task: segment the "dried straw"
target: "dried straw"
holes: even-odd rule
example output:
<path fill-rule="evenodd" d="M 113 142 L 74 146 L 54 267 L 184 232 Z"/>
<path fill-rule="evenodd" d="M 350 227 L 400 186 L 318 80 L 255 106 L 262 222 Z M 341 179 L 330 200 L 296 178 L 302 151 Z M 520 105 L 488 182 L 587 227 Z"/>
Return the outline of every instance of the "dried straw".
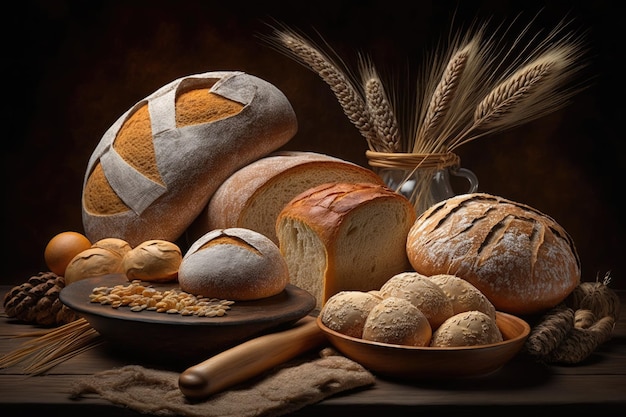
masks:
<path fill-rule="evenodd" d="M 33 337 L 35 338 L 24 342 L 17 348 L 0 358 L 0 370 L 19 365 L 23 366 L 22 372 L 29 375 L 39 375 L 45 373 L 59 364 L 101 344 L 103 340 L 97 332 L 85 319 L 81 318 L 74 321 L 50 330 L 38 331 L 13 337 Z"/>

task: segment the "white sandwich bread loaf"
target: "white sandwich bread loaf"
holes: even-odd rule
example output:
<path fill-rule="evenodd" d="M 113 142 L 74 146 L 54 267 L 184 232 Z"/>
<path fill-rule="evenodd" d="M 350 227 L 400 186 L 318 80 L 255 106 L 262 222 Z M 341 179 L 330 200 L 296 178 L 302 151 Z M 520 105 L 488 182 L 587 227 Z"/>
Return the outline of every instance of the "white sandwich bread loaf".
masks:
<path fill-rule="evenodd" d="M 189 231 L 192 238 L 214 229 L 236 227 L 247 228 L 264 234 L 277 244 L 275 225 L 278 214 L 291 199 L 310 188 L 324 183 L 339 182 L 368 182 L 384 185 L 382 179 L 371 170 L 341 159 L 320 153 L 297 151 L 282 151 L 273 153 L 243 167 L 229 177 L 215 192 L 206 208 L 194 222 Z"/>
<path fill-rule="evenodd" d="M 288 265 L 291 283 L 310 292 L 316 299 L 319 308 L 332 296 L 342 291 L 354 290 L 363 291 L 377 290 L 390 278 L 396 274 L 410 269 L 405 249 L 407 235 L 416 218 L 412 204 L 403 196 L 382 185 L 367 183 L 331 183 L 318 186 L 301 193 L 289 202 L 279 214 L 276 223 L 276 232 L 280 249 Z"/>
<path fill-rule="evenodd" d="M 581 270 L 580 260 L 572 238 L 555 220 L 530 206 L 485 193 L 475 193 L 456 196 L 432 206 L 418 218 L 410 231 L 407 241 L 407 254 L 414 270 L 424 275 L 452 274 L 469 282 L 488 298 L 497 310 L 519 315 L 540 313 L 561 303 L 580 282 Z"/>
<path fill-rule="evenodd" d="M 176 241 L 205 207 L 213 193 L 233 172 L 251 162 L 276 150 L 290 140 L 297 131 L 297 120 L 291 105 L 283 93 L 273 85 L 252 75 L 237 71 L 206 72 L 181 78 L 164 86 L 137 103 L 120 117 L 104 134 L 89 160 L 83 184 L 82 201 L 83 224 L 87 237 L 92 241 L 108 238 L 121 238 L 134 247 L 144 241 L 155 239 Z"/>

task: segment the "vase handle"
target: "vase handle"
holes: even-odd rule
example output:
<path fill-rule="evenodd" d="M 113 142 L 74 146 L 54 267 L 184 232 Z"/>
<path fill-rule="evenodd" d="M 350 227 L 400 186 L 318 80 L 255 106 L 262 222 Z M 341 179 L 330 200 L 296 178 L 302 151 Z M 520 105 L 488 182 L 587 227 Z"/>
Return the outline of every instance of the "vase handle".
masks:
<path fill-rule="evenodd" d="M 464 168 L 459 168 L 455 170 L 450 169 L 450 172 L 452 175 L 465 178 L 469 183 L 469 188 L 467 193 L 473 193 L 477 191 L 479 183 L 476 175 L 471 170 Z"/>

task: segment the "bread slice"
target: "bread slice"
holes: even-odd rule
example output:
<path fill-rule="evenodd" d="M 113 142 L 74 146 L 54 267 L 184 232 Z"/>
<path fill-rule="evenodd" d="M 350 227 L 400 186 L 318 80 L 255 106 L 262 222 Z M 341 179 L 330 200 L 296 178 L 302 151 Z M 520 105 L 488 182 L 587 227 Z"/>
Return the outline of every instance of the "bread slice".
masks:
<path fill-rule="evenodd" d="M 206 209 L 196 220 L 190 229 L 189 235 L 193 237 L 202 235 L 210 230 L 236 227 L 254 230 L 270 238 L 273 242 L 278 243 L 275 231 L 275 225 L 278 214 L 289 201 L 300 193 L 323 183 L 342 182 L 348 183 L 365 182 L 383 185 L 382 179 L 371 170 L 341 159 L 320 153 L 296 151 L 283 151 L 273 153 L 242 168 L 228 178 L 213 195 Z"/>
<path fill-rule="evenodd" d="M 415 210 L 407 198 L 381 185 L 364 183 L 331 183 L 318 186 L 308 190 L 292 199 L 277 216 L 276 229 L 280 249 L 288 264 L 291 283 L 310 292 L 317 299 L 317 306 L 321 308 L 330 297 L 341 291 L 355 290 L 362 291 L 378 290 L 392 276 L 411 269 L 406 253 L 406 241 L 408 233 L 416 218 Z"/>
<path fill-rule="evenodd" d="M 83 223 L 87 237 L 92 241 L 108 238 L 121 238 L 133 247 L 147 240 L 177 240 L 204 208 L 215 191 L 228 176 L 247 164 L 274 151 L 289 141 L 298 129 L 294 111 L 284 94 L 273 85 L 252 75 L 237 71 L 221 71 L 204 73 L 181 78 L 166 85 L 139 102 L 120 117 L 103 136 L 90 158 L 83 183 L 82 207 Z"/>

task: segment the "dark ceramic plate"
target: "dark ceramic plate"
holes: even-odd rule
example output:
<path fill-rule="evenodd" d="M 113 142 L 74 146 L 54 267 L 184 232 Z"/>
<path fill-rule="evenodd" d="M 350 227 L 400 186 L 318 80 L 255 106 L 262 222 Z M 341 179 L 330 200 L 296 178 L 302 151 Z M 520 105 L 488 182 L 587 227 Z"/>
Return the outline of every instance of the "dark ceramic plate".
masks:
<path fill-rule="evenodd" d="M 310 313 L 315 308 L 315 298 L 308 292 L 290 284 L 278 295 L 254 301 L 239 301 L 234 303 L 223 317 L 212 317 L 183 316 L 179 314 L 169 314 L 146 310 L 134 312 L 128 307 L 113 308 L 109 305 L 90 302 L 89 296 L 95 287 L 105 286 L 110 287 L 120 284 L 128 286 L 129 282 L 124 275 L 107 275 L 78 281 L 62 289 L 60 296 L 61 301 L 84 317 L 102 336 L 116 348 L 153 358 L 181 358 L 187 361 L 205 359 L 211 355 L 257 336 L 287 327 Z M 145 283 L 161 291 L 179 287 L 177 282 L 171 283 Z"/>

